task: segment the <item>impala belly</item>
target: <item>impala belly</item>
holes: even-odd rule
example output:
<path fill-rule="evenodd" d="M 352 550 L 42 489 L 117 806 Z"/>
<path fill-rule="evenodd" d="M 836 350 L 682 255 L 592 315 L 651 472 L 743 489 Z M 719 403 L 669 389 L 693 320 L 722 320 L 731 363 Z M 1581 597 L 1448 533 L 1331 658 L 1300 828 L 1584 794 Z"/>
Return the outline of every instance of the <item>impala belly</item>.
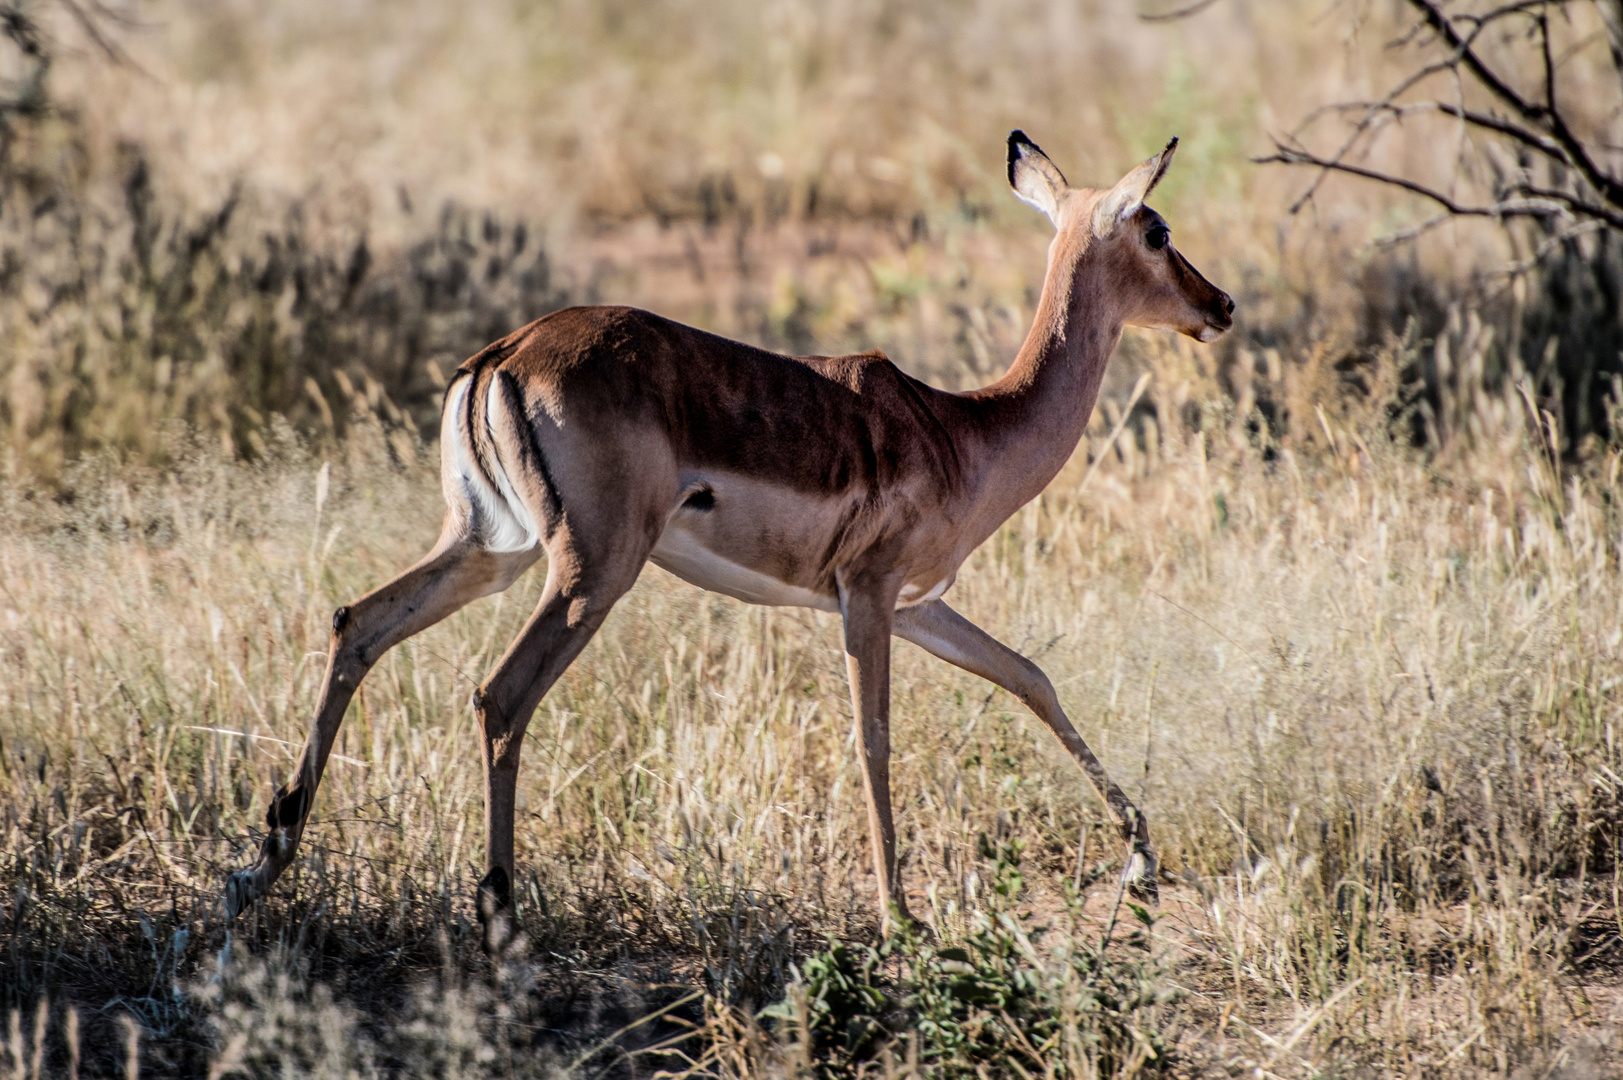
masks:
<path fill-rule="evenodd" d="M 824 562 L 851 556 L 865 546 L 861 525 L 853 532 L 853 505 L 850 499 L 831 498 L 815 500 L 745 476 L 708 476 L 685 485 L 686 497 L 673 513 L 650 556 L 652 562 L 694 585 L 754 604 L 840 610 L 835 588 L 835 565 Z M 943 567 L 931 558 L 903 583 L 896 606 L 906 607 L 939 598 L 953 582 L 956 567 Z"/>
<path fill-rule="evenodd" d="M 898 595 L 897 608 L 906 607 L 929 602 L 940 598 L 955 579 L 955 574 L 949 574 L 934 584 L 929 586 L 909 582 L 903 586 Z"/>
<path fill-rule="evenodd" d="M 820 594 L 810 589 L 784 582 L 773 576 L 728 559 L 705 546 L 696 535 L 673 522 L 663 532 L 650 557 L 655 564 L 688 582 L 709 591 L 721 593 L 754 604 L 770 606 L 798 606 L 832 611 L 839 609 L 834 597 Z"/>

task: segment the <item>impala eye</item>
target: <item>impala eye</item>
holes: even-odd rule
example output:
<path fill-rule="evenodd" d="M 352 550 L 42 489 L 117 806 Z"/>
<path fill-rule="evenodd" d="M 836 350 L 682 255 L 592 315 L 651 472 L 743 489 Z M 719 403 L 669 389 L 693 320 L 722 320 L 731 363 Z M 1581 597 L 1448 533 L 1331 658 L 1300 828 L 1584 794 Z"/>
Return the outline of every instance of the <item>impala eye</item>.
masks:
<path fill-rule="evenodd" d="M 1166 246 L 1170 238 L 1170 231 L 1165 225 L 1157 225 L 1146 234 L 1146 242 L 1151 249 L 1160 250 Z"/>

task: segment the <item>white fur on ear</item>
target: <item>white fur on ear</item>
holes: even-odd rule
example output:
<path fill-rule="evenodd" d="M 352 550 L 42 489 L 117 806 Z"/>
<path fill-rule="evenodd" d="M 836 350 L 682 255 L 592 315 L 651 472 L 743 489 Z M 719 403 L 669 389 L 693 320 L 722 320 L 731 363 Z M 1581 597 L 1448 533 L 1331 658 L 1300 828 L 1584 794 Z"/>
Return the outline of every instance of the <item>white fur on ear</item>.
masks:
<path fill-rule="evenodd" d="M 1118 224 L 1136 214 L 1166 172 L 1178 144 L 1178 137 L 1173 137 L 1162 152 L 1148 159 L 1131 171 L 1102 197 L 1094 212 L 1093 225 L 1095 235 L 1101 238 L 1108 236 Z"/>
<path fill-rule="evenodd" d="M 1069 187 L 1064 176 L 1043 152 L 1018 128 L 1008 135 L 1007 165 L 1009 182 L 1018 198 L 1045 213 L 1056 226 L 1060 199 Z"/>

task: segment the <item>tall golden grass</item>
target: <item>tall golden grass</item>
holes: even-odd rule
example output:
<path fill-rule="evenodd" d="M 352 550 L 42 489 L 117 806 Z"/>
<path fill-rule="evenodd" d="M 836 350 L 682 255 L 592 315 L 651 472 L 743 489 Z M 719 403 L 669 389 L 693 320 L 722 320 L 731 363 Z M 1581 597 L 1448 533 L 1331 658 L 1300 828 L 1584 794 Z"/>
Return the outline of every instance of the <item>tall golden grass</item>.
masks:
<path fill-rule="evenodd" d="M 1241 298 L 1241 327 L 1219 350 L 1130 333 L 1083 447 L 1056 483 L 970 559 L 952 593 L 955 606 L 1042 664 L 1104 763 L 1148 812 L 1173 884 L 1145 949 L 1110 946 L 1168 992 L 1151 1016 L 1183 1075 L 1603 1076 L 1616 1066 L 1623 566 L 1617 446 L 1568 441 L 1488 312 L 1459 301 L 1426 341 L 1370 295 L 1409 279 L 1447 290 L 1503 253 L 1497 233 L 1438 234 L 1403 279 L 1361 246 L 1415 213 L 1380 192 L 1332 186 L 1311 219 L 1283 213 L 1298 178 L 1245 165 L 1256 134 L 1389 73 L 1386 11 L 1232 2 L 1170 27 L 1141 23 L 1127 5 L 692 4 L 150 6 L 124 40 L 144 72 L 65 61 L 57 88 L 80 112 L 30 133 L 25 176 L 0 205 L 0 239 L 23 268 L 0 292 L 8 458 L 0 493 L 0 732 L 4 1040 L 15 1072 L 83 1069 L 212 1075 L 582 1075 L 681 1066 L 648 1048 L 668 1039 L 714 1076 L 794 1073 L 798 1060 L 753 1019 L 829 936 L 862 941 L 875 929 L 838 625 L 820 613 L 742 607 L 649 570 L 537 713 L 521 779 L 519 908 L 529 952 L 487 963 L 472 931 L 481 799 L 468 696 L 537 601 L 536 573 L 395 650 L 373 671 L 345 722 L 300 863 L 268 902 L 229 928 L 219 920 L 219 884 L 251 851 L 267 797 L 292 764 L 320 681 L 332 611 L 421 555 L 439 522 L 430 419 L 447 367 L 492 336 L 565 301 L 624 299 L 778 347 L 828 351 L 876 344 L 944 386 L 973 385 L 1006 364 L 1029 319 L 1046 236 L 1001 190 L 1001 137 L 1022 125 L 1078 180 L 1107 179 L 1175 132 L 1186 138 L 1160 204 L 1194 262 Z M 981 837 L 1026 845 L 1024 911 L 1092 944 L 1116 916 L 1114 835 L 1074 767 L 1012 698 L 898 644 L 894 782 L 911 903 L 952 943 L 992 906 Z M 1389 152 L 1445 168 L 1448 148 L 1401 132 Z M 1082 922 L 1062 918 L 1065 884 L 1081 881 Z M 907 1072 L 901 1044 L 870 1069 Z"/>
<path fill-rule="evenodd" d="M 1175 981 L 1190 992 L 1171 1023 L 1190 1062 L 1253 1061 L 1284 1076 L 1364 1064 L 1465 1076 L 1603 1047 L 1614 1005 L 1596 976 L 1614 956 L 1619 572 L 1616 451 L 1587 471 L 1563 472 L 1543 454 L 1520 396 L 1461 382 L 1460 430 L 1429 460 L 1390 438 L 1383 400 L 1337 406 L 1312 366 L 1279 369 L 1281 396 L 1329 403 L 1262 437 L 1219 394 L 1206 359 L 1191 348 L 1149 348 L 1163 400 L 1140 443 L 1090 432 L 1093 453 L 973 557 L 955 590 L 962 610 L 1042 661 L 1115 775 L 1142 792 L 1177 887 L 1158 931 Z M 13 1002 L 105 989 L 111 962 L 126 965 L 119 1008 L 200 1058 L 207 1023 L 268 1055 L 255 1009 L 282 1009 L 311 1033 L 340 1014 L 274 1005 L 288 977 L 253 976 L 253 1010 L 218 1013 L 179 992 L 216 971 L 216 953 L 284 952 L 283 963 L 388 1015 L 391 982 L 432 976 L 437 947 L 471 955 L 469 892 L 477 874 L 479 790 L 467 693 L 525 618 L 540 585 L 530 577 L 396 650 L 375 670 L 342 732 L 303 862 L 270 903 L 226 935 L 216 907 L 221 875 L 247 854 L 267 792 L 291 764 L 321 672 L 329 610 L 413 558 L 433 537 L 438 495 L 429 469 L 392 463 L 378 428 L 360 425 L 335 460 L 286 443 L 259 467 L 223 462 L 205 450 L 162 473 L 83 465 L 72 506 L 26 502 L 10 487 L 0 569 L 8 643 L 4 684 Z M 521 902 L 541 1008 L 559 1008 L 556 981 L 622 972 L 635 984 L 696 981 L 724 1001 L 762 1001 L 821 934 L 861 935 L 872 918 L 836 624 L 821 614 L 745 608 L 650 571 L 547 700 L 532 727 L 521 791 Z M 1004 696 L 902 645 L 896 668 L 896 788 L 914 902 L 950 937 L 984 898 L 977 835 L 1023 840 L 1031 900 L 1040 910 L 1074 872 L 1120 858 L 1093 797 L 1036 723 Z M 480 1039 L 502 1045 L 515 1034 L 478 1010 Z"/>

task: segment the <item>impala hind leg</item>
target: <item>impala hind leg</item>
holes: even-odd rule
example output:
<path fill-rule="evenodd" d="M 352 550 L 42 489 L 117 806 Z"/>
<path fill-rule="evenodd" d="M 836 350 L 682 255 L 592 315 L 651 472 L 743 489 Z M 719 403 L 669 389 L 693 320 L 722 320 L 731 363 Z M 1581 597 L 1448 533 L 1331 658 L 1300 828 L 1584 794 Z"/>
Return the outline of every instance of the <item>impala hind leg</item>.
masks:
<path fill-rule="evenodd" d="M 619 598 L 634 585 L 651 543 L 587 559 L 566 538 L 550 552 L 548 579 L 536 611 L 474 696 L 475 709 L 481 730 L 481 754 L 486 784 L 485 814 L 487 873 L 478 886 L 477 909 L 484 931 L 484 943 L 488 952 L 499 953 L 511 938 L 512 885 L 515 879 L 514 824 L 517 780 L 522 743 L 530 721 L 542 698 L 589 642 Z"/>
<path fill-rule="evenodd" d="M 446 535 L 429 555 L 395 579 L 335 613 L 327 667 L 314 722 L 293 774 L 272 799 L 266 818 L 268 832 L 254 865 L 229 877 L 224 896 L 226 916 L 231 919 L 264 894 L 291 862 L 313 805 L 314 796 L 346 709 L 365 674 L 389 648 L 435 623 L 479 597 L 504 589 L 538 557 L 539 552 L 496 555 L 454 535 Z"/>
<path fill-rule="evenodd" d="M 1008 690 L 1034 711 L 1074 757 L 1100 796 L 1132 851 L 1123 875 L 1133 895 L 1154 903 L 1158 898 L 1158 863 L 1150 842 L 1146 819 L 1113 782 L 1064 713 L 1050 680 L 1035 663 L 1000 642 L 939 600 L 897 611 L 894 633 L 940 658 Z"/>

